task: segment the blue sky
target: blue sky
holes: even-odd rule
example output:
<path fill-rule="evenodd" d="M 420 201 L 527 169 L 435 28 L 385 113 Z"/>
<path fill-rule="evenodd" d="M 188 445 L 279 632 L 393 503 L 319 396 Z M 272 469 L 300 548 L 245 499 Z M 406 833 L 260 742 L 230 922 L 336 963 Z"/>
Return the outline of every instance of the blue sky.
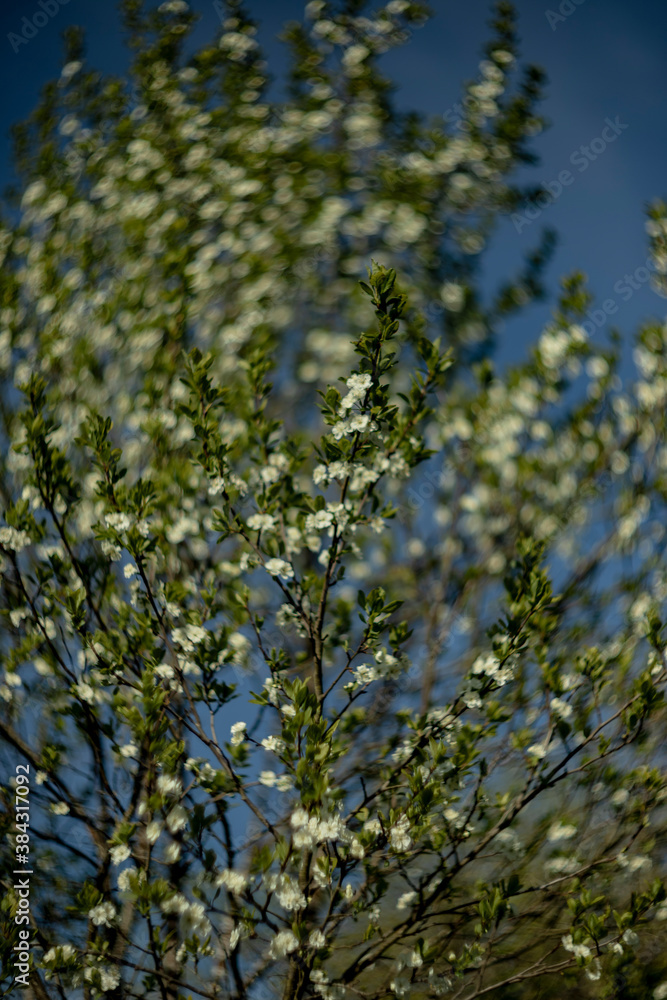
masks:
<path fill-rule="evenodd" d="M 625 335 L 646 316 L 665 318 L 667 304 L 643 282 L 630 296 L 614 291 L 614 285 L 643 265 L 647 255 L 643 208 L 650 199 L 667 194 L 665 167 L 667 124 L 661 112 L 667 85 L 667 7 L 656 0 L 586 0 L 545 3 L 540 0 L 518 0 L 523 57 L 547 69 L 549 95 L 542 109 L 553 125 L 535 141 L 542 163 L 524 174 L 535 183 L 555 181 L 561 171 L 569 169 L 574 179 L 538 219 L 518 232 L 508 219 L 496 236 L 486 263 L 490 286 L 520 265 L 522 255 L 537 242 L 541 225 L 553 225 L 559 233 L 558 250 L 549 272 L 549 288 L 555 292 L 561 274 L 579 268 L 589 275 L 591 288 L 600 301 L 611 298 L 619 307 L 612 320 Z M 10 181 L 8 129 L 11 123 L 30 113 L 43 83 L 59 73 L 62 30 L 69 24 L 82 24 L 87 32 L 89 60 L 104 71 L 120 71 L 128 63 L 114 0 L 70 0 L 60 7 L 57 0 L 43 0 L 47 21 L 26 44 L 12 44 L 9 34 L 19 35 L 41 9 L 39 0 L 0 0 L 0 81 L 4 97 L 0 125 L 0 187 Z M 415 108 L 429 114 L 444 114 L 460 97 L 460 82 L 474 76 L 482 45 L 487 36 L 488 0 L 469 0 L 464 4 L 434 0 L 435 18 L 404 47 L 387 57 L 386 69 L 398 84 L 397 102 L 401 108 Z M 301 16 L 303 0 L 251 0 L 251 8 L 263 23 L 263 38 L 275 76 L 286 63 L 275 37 L 285 19 Z M 519 321 L 508 325 L 501 347 L 502 360 L 516 358 L 537 335 L 550 306 L 535 306 Z M 627 127 L 583 170 L 575 153 L 582 145 L 598 149 L 607 118 Z M 195 0 L 192 5 L 202 16 L 195 37 L 203 40 L 218 28 L 219 20 L 211 1 Z"/>

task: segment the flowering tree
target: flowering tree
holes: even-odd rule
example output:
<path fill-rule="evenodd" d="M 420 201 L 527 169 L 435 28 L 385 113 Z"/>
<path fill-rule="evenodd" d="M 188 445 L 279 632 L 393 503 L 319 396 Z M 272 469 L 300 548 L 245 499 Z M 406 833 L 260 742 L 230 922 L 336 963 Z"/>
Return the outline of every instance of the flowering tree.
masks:
<path fill-rule="evenodd" d="M 584 320 L 591 301 L 581 275 L 572 275 L 529 357 L 502 373 L 493 363 L 494 333 L 536 295 L 552 241 L 548 233 L 520 273 L 490 298 L 481 292 L 483 250 L 496 222 L 535 197 L 511 181 L 516 165 L 531 161 L 542 75 L 530 67 L 517 82 L 513 11 L 498 3 L 491 40 L 454 132 L 395 111 L 377 60 L 428 16 L 422 4 L 395 0 L 369 15 L 362 0 L 307 3 L 305 22 L 286 28 L 294 59 L 288 100 L 272 101 L 254 24 L 240 2 L 223 4 L 221 37 L 193 54 L 185 45 L 194 18 L 182 0 L 146 12 L 139 0 L 125 0 L 123 11 L 136 56 L 129 85 L 86 68 L 79 36 L 71 34 L 62 75 L 15 137 L 23 184 L 1 230 L 0 374 L 3 380 L 1 489 L 3 852 L 2 952 L 7 987 L 33 997 L 185 998 L 506 997 L 552 995 L 665 997 L 667 968 L 657 929 L 665 918 L 664 642 L 667 341 L 661 322 L 640 329 L 634 354 L 639 375 L 622 379 L 615 342 L 591 344 Z M 656 203 L 648 220 L 656 292 L 665 292 L 667 209 Z"/>

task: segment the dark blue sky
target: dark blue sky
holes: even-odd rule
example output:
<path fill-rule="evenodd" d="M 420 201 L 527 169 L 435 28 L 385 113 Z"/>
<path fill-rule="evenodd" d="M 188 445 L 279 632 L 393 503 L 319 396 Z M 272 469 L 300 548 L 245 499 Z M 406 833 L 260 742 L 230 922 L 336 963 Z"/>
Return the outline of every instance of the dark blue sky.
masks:
<path fill-rule="evenodd" d="M 642 208 L 652 198 L 666 195 L 667 120 L 664 111 L 667 88 L 667 5 L 657 0 L 564 0 L 550 4 L 537 0 L 518 0 L 523 56 L 545 68 L 550 79 L 544 112 L 553 124 L 535 143 L 542 163 L 525 175 L 536 183 L 555 181 L 561 171 L 569 169 L 574 180 L 537 220 L 517 231 L 509 219 L 495 239 L 488 261 L 489 280 L 496 281 L 519 265 L 522 253 L 535 244 L 542 224 L 554 225 L 559 234 L 558 251 L 550 270 L 550 287 L 555 290 L 560 275 L 579 267 L 589 275 L 592 290 L 600 300 L 612 298 L 619 307 L 612 320 L 626 334 L 642 317 L 667 315 L 667 302 L 651 291 L 647 282 L 630 296 L 615 293 L 613 285 L 645 263 L 647 251 Z M 39 0 L 0 0 L 0 79 L 4 98 L 1 119 L 0 186 L 10 181 L 8 127 L 31 111 L 43 83 L 59 73 L 62 29 L 72 22 L 86 28 L 89 60 L 104 71 L 120 71 L 127 62 L 114 0 L 70 0 L 51 15 L 30 41 L 15 48 L 8 36 L 22 33 L 24 16 L 31 20 L 41 10 Z M 460 98 L 460 82 L 473 76 L 487 35 L 488 0 L 466 0 L 465 4 L 434 0 L 435 18 L 404 47 L 387 57 L 386 71 L 399 83 L 398 104 L 433 114 L 444 114 Z M 284 20 L 301 15 L 303 0 L 251 0 L 251 7 L 263 23 L 263 36 L 275 76 L 285 60 L 274 39 Z M 516 357 L 520 346 L 534 339 L 549 306 L 537 306 L 519 323 L 509 325 L 502 347 L 503 358 Z M 628 127 L 583 171 L 580 158 L 570 159 L 582 145 L 598 150 L 607 117 Z M 210 0 L 194 0 L 192 7 L 202 15 L 196 37 L 204 39 L 218 28 L 218 17 Z M 549 10 L 557 13 L 560 7 L 573 12 L 558 22 L 546 15 Z M 41 0 L 48 11 L 54 11 L 59 0 Z"/>

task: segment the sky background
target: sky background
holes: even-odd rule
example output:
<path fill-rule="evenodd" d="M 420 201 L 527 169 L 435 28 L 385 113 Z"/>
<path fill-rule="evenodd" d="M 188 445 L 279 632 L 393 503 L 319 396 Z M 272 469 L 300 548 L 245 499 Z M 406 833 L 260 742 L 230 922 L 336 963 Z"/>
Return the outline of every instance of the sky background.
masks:
<path fill-rule="evenodd" d="M 562 170 L 569 169 L 575 180 L 537 219 L 518 233 L 510 220 L 502 223 L 486 259 L 485 288 L 490 289 L 519 268 L 523 255 L 537 243 L 542 225 L 555 226 L 560 241 L 548 274 L 548 289 L 555 294 L 562 274 L 583 269 L 599 302 L 612 297 L 620 307 L 611 321 L 626 337 L 644 318 L 667 316 L 667 301 L 654 293 L 646 281 L 626 302 L 612 289 L 616 282 L 645 264 L 648 251 L 643 207 L 655 197 L 667 197 L 667 119 L 663 111 L 667 84 L 667 5 L 657 0 L 565 0 L 543 5 L 542 0 L 518 0 L 522 57 L 545 68 L 549 80 L 543 110 L 552 125 L 534 141 L 542 162 L 522 175 L 536 184 L 554 181 Z M 61 33 L 68 24 L 81 24 L 86 30 L 89 61 L 103 71 L 119 73 L 129 64 L 114 0 L 69 0 L 16 52 L 10 41 L 40 9 L 38 0 L 0 0 L 0 189 L 11 181 L 9 126 L 31 112 L 44 82 L 58 76 L 62 59 Z M 399 107 L 442 116 L 461 98 L 461 83 L 474 76 L 488 32 L 489 0 L 466 0 L 466 4 L 431 0 L 436 16 L 403 47 L 386 56 L 383 69 L 399 84 L 395 99 Z M 250 8 L 262 24 L 261 36 L 274 77 L 287 65 L 284 52 L 276 37 L 285 20 L 301 16 L 304 0 L 250 0 Z M 499 361 L 517 360 L 536 338 L 553 302 L 532 307 L 503 332 Z M 628 126 L 582 173 L 570 160 L 573 153 L 602 134 L 606 117 Z M 193 40 L 205 41 L 219 28 L 218 16 L 211 0 L 193 0 L 192 7 L 202 16 Z M 559 5 L 571 14 L 555 22 L 546 12 L 558 13 Z M 51 11 L 55 0 L 43 0 Z"/>

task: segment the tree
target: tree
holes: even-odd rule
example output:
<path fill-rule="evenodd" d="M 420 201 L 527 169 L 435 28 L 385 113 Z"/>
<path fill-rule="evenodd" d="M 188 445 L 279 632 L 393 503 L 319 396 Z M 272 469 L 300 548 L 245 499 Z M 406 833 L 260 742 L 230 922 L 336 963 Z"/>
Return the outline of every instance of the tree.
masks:
<path fill-rule="evenodd" d="M 253 22 L 240 2 L 226 3 L 220 39 L 191 54 L 185 45 L 194 19 L 182 0 L 151 10 L 127 0 L 122 10 L 136 56 L 129 81 L 104 78 L 85 66 L 81 37 L 71 32 L 63 71 L 15 139 L 22 184 L 2 226 L 2 579 L 3 929 L 3 965 L 8 989 L 34 997 L 245 997 L 535 996 L 536 981 L 545 995 L 666 996 L 667 963 L 658 938 L 665 906 L 664 645 L 667 349 L 662 324 L 647 321 L 636 340 L 637 381 L 622 380 L 617 342 L 591 343 L 584 319 L 592 302 L 580 273 L 566 278 L 552 317 L 528 358 L 502 373 L 492 359 L 498 324 L 542 292 L 541 278 L 554 238 L 547 232 L 519 275 L 485 302 L 480 261 L 495 224 L 539 197 L 511 180 L 517 164 L 533 162 L 542 74 L 531 66 L 516 80 L 517 43 L 511 5 L 497 4 L 491 41 L 453 129 L 396 113 L 377 59 L 425 20 L 424 5 L 395 0 L 369 15 L 362 0 L 308 3 L 305 22 L 285 29 L 294 56 L 286 101 L 273 101 Z M 667 209 L 656 202 L 647 221 L 656 291 L 665 292 Z"/>

